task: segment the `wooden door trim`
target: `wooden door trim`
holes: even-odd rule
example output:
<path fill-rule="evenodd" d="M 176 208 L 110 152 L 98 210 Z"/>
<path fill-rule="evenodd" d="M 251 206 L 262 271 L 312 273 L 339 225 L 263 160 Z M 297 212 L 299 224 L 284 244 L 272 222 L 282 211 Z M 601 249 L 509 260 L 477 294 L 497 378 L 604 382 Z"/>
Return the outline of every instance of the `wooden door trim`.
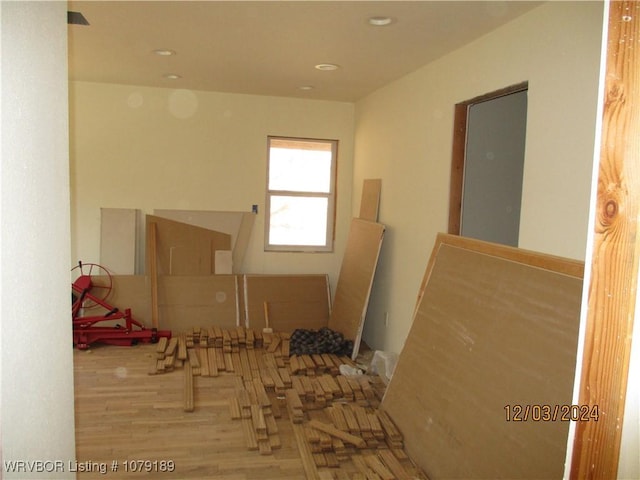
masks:
<path fill-rule="evenodd" d="M 461 102 L 455 105 L 454 119 L 450 189 L 448 234 L 460 235 L 461 223 L 461 216 L 464 174 L 468 115 L 469 107 L 472 105 L 522 91 L 528 90 L 528 82 L 522 82 L 520 83 Z"/>
<path fill-rule="evenodd" d="M 598 409 L 598 420 L 576 422 L 570 470 L 571 480 L 584 479 L 617 478 L 635 311 L 640 251 L 638 224 L 640 197 L 640 80 L 637 73 L 640 66 L 640 51 L 631 45 L 640 35 L 640 5 L 634 1 L 611 1 L 609 7 L 608 30 L 598 183 L 594 228 L 590 238 L 593 245 L 588 261 L 591 270 L 578 396 L 578 404 Z"/>

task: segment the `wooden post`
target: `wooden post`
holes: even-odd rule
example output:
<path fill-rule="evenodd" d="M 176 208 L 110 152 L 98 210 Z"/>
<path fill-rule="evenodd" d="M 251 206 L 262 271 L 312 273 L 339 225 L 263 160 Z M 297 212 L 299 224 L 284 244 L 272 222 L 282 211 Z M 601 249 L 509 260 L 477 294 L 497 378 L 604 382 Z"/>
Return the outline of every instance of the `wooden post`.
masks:
<path fill-rule="evenodd" d="M 633 1 L 612 1 L 609 7 L 605 89 L 595 225 L 592 256 L 586 260 L 591 263 L 591 272 L 583 356 L 579 390 L 579 404 L 598 408 L 599 417 L 597 421 L 579 421 L 576 425 L 570 473 L 571 479 L 615 479 L 617 475 L 635 309 L 640 241 L 638 226 L 640 190 L 640 50 L 637 45 L 640 34 L 640 4 Z"/>
<path fill-rule="evenodd" d="M 148 224 L 149 231 L 147 232 L 148 244 L 148 250 L 147 254 L 149 270 L 148 274 L 150 278 L 151 286 L 151 306 L 152 326 L 157 329 L 159 324 L 158 303 L 158 286 L 157 263 L 157 232 L 156 223 L 152 222 Z"/>

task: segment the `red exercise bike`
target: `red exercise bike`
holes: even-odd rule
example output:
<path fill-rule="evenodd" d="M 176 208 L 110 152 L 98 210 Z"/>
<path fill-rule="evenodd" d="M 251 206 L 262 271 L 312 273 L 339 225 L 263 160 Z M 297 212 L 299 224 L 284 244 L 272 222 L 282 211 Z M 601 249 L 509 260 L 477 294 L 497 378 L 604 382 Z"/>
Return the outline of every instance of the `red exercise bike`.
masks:
<path fill-rule="evenodd" d="M 133 318 L 128 308 L 123 311 L 111 305 L 106 301 L 113 288 L 113 279 L 110 273 L 103 267 L 97 264 L 80 262 L 71 271 L 78 275 L 76 279 L 72 284 L 72 308 L 73 342 L 74 346 L 79 349 L 87 349 L 92 343 L 104 343 L 113 345 L 130 346 L 139 342 L 150 343 L 156 343 L 160 337 L 171 337 L 171 331 L 160 331 L 155 328 L 148 329 L 141 323 Z M 104 322 L 110 322 L 109 326 L 97 326 Z M 95 311 L 95 315 L 87 315 L 87 311 Z M 112 324 L 119 320 L 124 320 L 123 324 Z"/>

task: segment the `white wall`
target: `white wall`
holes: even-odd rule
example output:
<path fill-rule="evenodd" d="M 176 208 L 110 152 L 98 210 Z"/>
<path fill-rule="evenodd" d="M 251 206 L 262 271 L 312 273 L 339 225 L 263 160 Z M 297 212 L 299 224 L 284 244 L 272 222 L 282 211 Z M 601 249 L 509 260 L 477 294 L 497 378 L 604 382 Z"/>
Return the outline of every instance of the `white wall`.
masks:
<path fill-rule="evenodd" d="M 529 81 L 527 131 L 520 237 L 520 247 L 583 260 L 585 251 L 593 154 L 603 5 L 599 2 L 549 2 L 458 50 L 379 90 L 357 103 L 354 169 L 354 199 L 358 197 L 363 178 L 382 178 L 380 221 L 388 226 L 364 333 L 364 340 L 374 348 L 400 352 L 409 329 L 417 293 L 437 232 L 447 231 L 452 135 L 454 104 L 524 81 Z M 386 311 L 389 315 L 388 326 L 383 325 Z"/>
<path fill-rule="evenodd" d="M 73 375 L 69 272 L 70 263 L 67 75 L 66 2 L 2 2 L 0 6 L 1 28 L 1 120 L 2 160 L 0 174 L 1 235 L 0 239 L 1 377 L 2 461 L 33 461 L 63 461 L 64 471 L 25 471 L 21 474 L 3 471 L 0 477 L 37 479 L 76 478 L 68 469 L 68 462 L 75 458 Z"/>
<path fill-rule="evenodd" d="M 72 261 L 99 262 L 100 208 L 137 208 L 148 214 L 155 209 L 250 211 L 253 204 L 259 204 L 259 209 L 242 271 L 252 273 L 329 273 L 334 287 L 337 277 L 351 217 L 354 105 L 349 103 L 304 100 L 283 98 L 78 82 L 70 84 L 71 134 L 72 250 Z M 263 252 L 267 144 L 267 135 L 339 139 L 336 252 L 325 254 Z"/>
<path fill-rule="evenodd" d="M 620 455 L 617 479 L 623 480 L 640 478 L 640 382 L 636 379 L 640 378 L 640 332 L 640 296 L 636 295 L 636 301 L 634 325 L 627 385 L 627 390 L 621 439 Z"/>

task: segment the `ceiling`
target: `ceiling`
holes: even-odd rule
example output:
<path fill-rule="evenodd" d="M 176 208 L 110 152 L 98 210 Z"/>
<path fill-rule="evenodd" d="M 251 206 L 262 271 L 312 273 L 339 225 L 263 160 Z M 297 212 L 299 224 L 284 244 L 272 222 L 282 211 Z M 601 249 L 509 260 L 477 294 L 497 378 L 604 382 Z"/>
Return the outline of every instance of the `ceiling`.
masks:
<path fill-rule="evenodd" d="M 68 1 L 68 10 L 82 13 L 91 25 L 68 25 L 70 80 L 317 99 L 353 102 L 394 80 L 466 44 L 542 3 L 525 1 L 178 1 L 91 1 Z M 372 27 L 368 22 L 369 17 L 389 17 L 392 24 Z M 338 70 L 324 71 L 313 67 L 325 63 L 339 65 Z M 160 56 L 153 52 L 158 49 L 171 49 L 176 55 Z M 166 73 L 179 75 L 178 80 L 165 78 Z"/>

